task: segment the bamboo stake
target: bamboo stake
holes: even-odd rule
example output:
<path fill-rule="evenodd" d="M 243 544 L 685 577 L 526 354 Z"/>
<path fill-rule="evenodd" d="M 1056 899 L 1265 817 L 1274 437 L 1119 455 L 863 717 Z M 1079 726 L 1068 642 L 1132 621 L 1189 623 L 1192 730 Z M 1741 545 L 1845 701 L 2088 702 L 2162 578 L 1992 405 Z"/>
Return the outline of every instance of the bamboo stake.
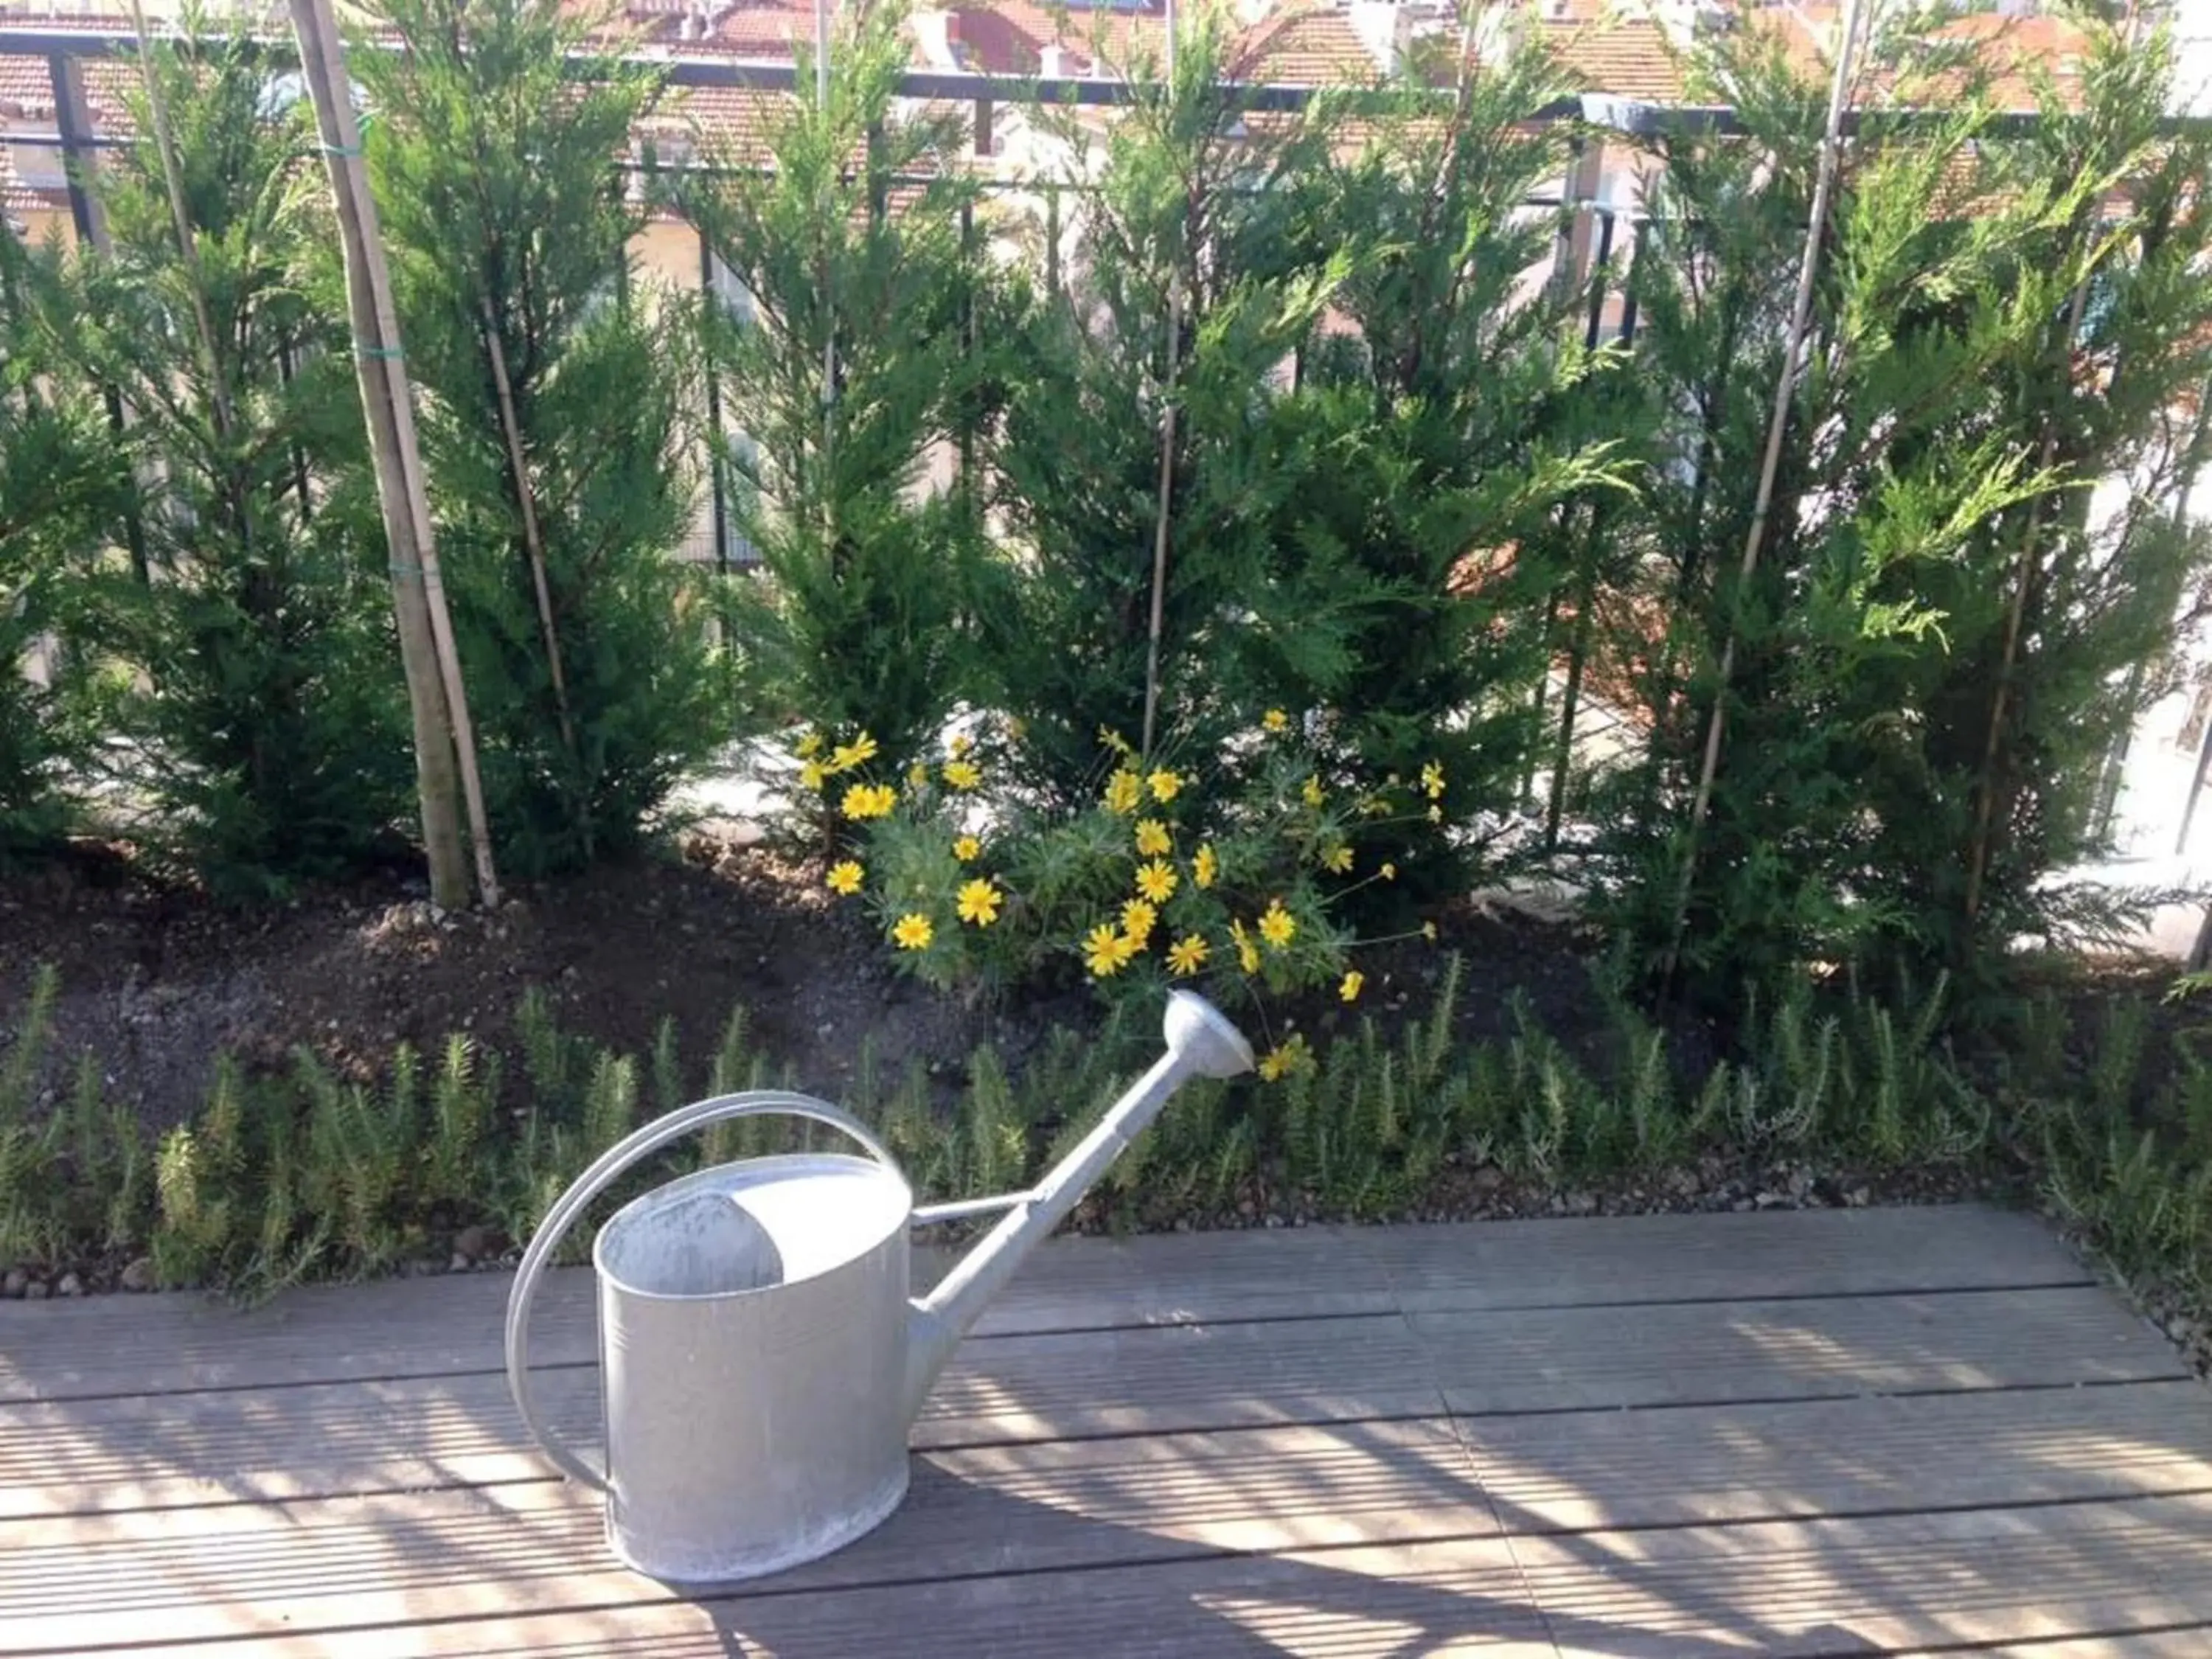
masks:
<path fill-rule="evenodd" d="M 574 762 L 579 757 L 536 507 L 503 349 L 493 307 L 488 296 L 481 302 L 485 338 L 495 382 L 534 586 L 536 602 L 563 744 Z"/>
<path fill-rule="evenodd" d="M 1157 521 L 1152 567 L 1144 703 L 1140 751 L 1149 757 L 1154 746 L 1160 686 L 1160 658 L 1164 628 L 1177 406 L 1175 400 L 1181 325 L 1181 258 L 1179 251 L 1170 275 L 1167 311 L 1167 333 Z M 1176 33 L 1174 0 L 1166 0 L 1164 60 L 1167 95 L 1171 120 L 1176 93 L 1174 82 Z"/>
<path fill-rule="evenodd" d="M 1800 370 L 1799 361 L 1809 322 L 1823 232 L 1838 165 L 1850 64 L 1866 9 L 1866 0 L 1851 0 L 1843 21 L 1807 235 L 1781 374 L 1776 390 L 1753 515 L 1740 567 L 1736 605 L 1741 606 L 1742 588 L 1756 570 L 1771 506 L 1782 446 Z M 1723 735 L 1725 705 L 1737 644 L 1737 630 L 1732 622 L 1724 643 L 1709 721 L 1674 911 L 1674 927 L 1662 978 L 1670 982 L 1678 963 L 1692 896 L 1700 835 L 1711 803 Z"/>
<path fill-rule="evenodd" d="M 456 770 L 465 802 L 481 899 L 487 907 L 498 903 L 499 892 L 466 700 L 432 533 L 406 377 L 373 195 L 368 188 L 342 48 L 329 0 L 289 0 L 304 76 L 316 112 L 342 234 L 358 380 L 378 476 L 380 500 L 390 547 L 394 605 L 413 715 L 419 791 L 434 900 L 449 908 L 465 904 L 468 884 L 453 793 Z"/>

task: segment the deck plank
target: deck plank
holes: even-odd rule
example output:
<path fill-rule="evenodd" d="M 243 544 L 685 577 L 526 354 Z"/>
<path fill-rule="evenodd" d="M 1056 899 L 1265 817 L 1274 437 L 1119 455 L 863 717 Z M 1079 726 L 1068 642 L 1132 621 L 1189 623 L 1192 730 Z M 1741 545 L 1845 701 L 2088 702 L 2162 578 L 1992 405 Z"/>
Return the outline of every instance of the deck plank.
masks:
<path fill-rule="evenodd" d="M 0 1650 L 127 1642 L 155 1631 L 174 1641 L 257 1631 L 310 1632 L 422 1617 L 509 1615 L 670 1598 L 669 1592 L 621 1570 L 605 1551 L 597 1498 L 568 1483 L 542 1480 L 478 1488 L 356 1498 L 81 1516 L 0 1524 Z M 778 1593 L 916 1581 L 945 1574 L 1009 1575 L 1212 1554 L 1494 1535 L 1497 1528 L 1449 1425 L 1432 1420 L 978 1449 L 921 1457 L 908 1499 L 884 1527 L 848 1549 L 773 1580 Z"/>
<path fill-rule="evenodd" d="M 214 1659 L 267 1659 L 307 1653 L 341 1659 L 412 1653 L 447 1659 L 580 1659 L 584 1654 L 762 1654 L 792 1659 L 856 1654 L 1175 1656 L 1251 1653 L 1368 1656 L 1500 1651 L 1586 1659 L 1689 1659 L 1906 1653 L 1928 1646 L 2016 1644 L 2016 1659 L 2136 1659 L 2190 1650 L 2159 1632 L 2212 1617 L 2212 1508 L 2201 1500 L 2160 1498 L 2117 1504 L 1595 1534 L 1510 1541 L 1480 1538 L 1049 1572 L 750 1595 L 703 1602 L 594 1607 L 383 1629 L 301 1632 L 191 1650 Z M 2074 1630 L 2104 1632 L 2100 1641 L 2056 1656 L 2040 1640 Z"/>
<path fill-rule="evenodd" d="M 2212 1492 L 2212 1396 L 2194 1379 L 2118 1388 L 2011 1390 L 1641 1412 L 1463 1419 L 1461 1425 L 1478 1474 L 1508 1531 L 1525 1533 L 1680 1525 L 1724 1521 L 1866 1514 L 1915 1507 L 1987 1507 Z"/>
<path fill-rule="evenodd" d="M 933 1447 L 1462 1413 L 1473 1418 L 1597 1408 L 1634 1408 L 2182 1377 L 2174 1352 L 2100 1290 L 2061 1290 L 1936 1296 L 1360 1317 L 1143 1328 L 1000 1338 L 963 1344 L 915 1427 L 915 1443 Z M 0 1405 L 0 1517 L 227 1500 L 330 1496 L 533 1478 L 548 1472 L 526 1440 L 500 1374 Z M 599 1410 L 596 1369 L 569 1365 L 540 1372 L 538 1397 L 558 1433 L 595 1444 Z"/>
<path fill-rule="evenodd" d="M 919 1659 L 1066 1659 L 1069 1655 L 1187 1659 L 1554 1659 L 1555 1650 L 1502 1541 L 1480 1539 L 1407 1546 L 1354 1547 L 848 1589 L 833 1593 L 619 1607 L 415 1626 L 134 1650 L 138 1659 L 852 1659 L 877 1655 Z"/>
<path fill-rule="evenodd" d="M 1613 1303 L 2010 1288 L 2088 1281 L 2080 1266 L 2032 1218 L 1978 1206 L 1886 1211 L 1822 1211 L 1449 1224 L 1390 1229 L 1303 1228 L 1129 1238 L 1062 1238 L 1041 1249 L 977 1327 L 982 1336 L 1320 1316 L 1601 1305 Z M 0 1303 L 0 1401 L 459 1374 L 497 1370 L 509 1273 L 482 1273 L 296 1290 L 244 1314 L 200 1295 L 92 1298 L 76 1304 Z M 596 1326 L 587 1268 L 554 1273 L 540 1297 L 532 1353 L 541 1364 L 577 1363 L 591 1358 Z M 916 1283 L 926 1283 L 947 1258 L 932 1249 L 917 1255 Z"/>
<path fill-rule="evenodd" d="M 2212 1619 L 2212 1498 L 2185 1497 L 1960 1512 L 1515 1538 L 1512 1547 L 1564 1656 L 1652 1659 L 1742 1651 L 1773 1656 L 1881 1653 L 1946 1644 L 1992 1644 L 2082 1632 L 2122 1632 Z"/>
<path fill-rule="evenodd" d="M 2043 1290 L 1412 1316 L 1414 1334 L 1437 1358 L 1450 1410 L 1468 1414 L 1826 1398 L 1872 1394 L 2145 1381 L 2188 1375 L 2172 1346 L 2099 1286 Z"/>
<path fill-rule="evenodd" d="M 1579 1218 L 1369 1229 L 1359 1234 L 1360 1246 L 1389 1279 L 1401 1309 L 1413 1312 L 2004 1289 L 2091 1283 L 2091 1276 L 2046 1226 L 2030 1215 L 1978 1205 L 1879 1209 L 1775 1210 L 1725 1216 L 1699 1212 L 1610 1218 L 1596 1227 Z"/>

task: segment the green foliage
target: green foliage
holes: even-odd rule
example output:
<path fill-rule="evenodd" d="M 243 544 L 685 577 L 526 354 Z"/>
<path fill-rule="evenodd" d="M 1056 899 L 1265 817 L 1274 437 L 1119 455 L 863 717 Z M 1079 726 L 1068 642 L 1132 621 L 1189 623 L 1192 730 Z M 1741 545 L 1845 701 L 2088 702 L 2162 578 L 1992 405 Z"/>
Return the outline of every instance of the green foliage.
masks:
<path fill-rule="evenodd" d="M 762 558 L 763 575 L 731 588 L 726 605 L 749 699 L 772 723 L 797 714 L 838 733 L 872 732 L 897 766 L 933 741 L 949 708 L 970 687 L 975 573 L 981 548 L 974 436 L 994 394 L 994 295 L 975 224 L 978 185 L 958 165 L 965 137 L 957 118 L 908 108 L 897 91 L 909 57 L 901 6 L 876 6 L 840 14 L 824 100 L 817 94 L 811 54 L 802 47 L 793 94 L 745 143 L 766 148 L 769 164 L 710 141 L 702 147 L 708 167 L 673 179 L 672 195 L 738 287 L 703 320 L 726 421 L 743 435 L 725 447 L 744 532 Z M 939 488 L 927 471 L 957 445 L 960 470 L 950 491 Z"/>
<path fill-rule="evenodd" d="M 0 223 L 0 866 L 50 845 L 68 826 L 70 774 L 81 774 L 98 737 L 85 693 L 90 668 L 82 647 L 90 635 L 82 614 L 103 530 L 121 505 L 112 442 L 83 385 L 51 373 L 50 348 L 37 329 L 39 296 L 63 281 L 58 251 L 27 249 L 7 226 Z M 40 645 L 46 647 L 40 678 L 17 670 Z"/>
<path fill-rule="evenodd" d="M 983 622 L 1000 705 L 1025 724 L 1028 780 L 1064 807 L 1089 794 L 1098 731 L 1144 734 L 1154 565 L 1161 527 L 1163 433 L 1172 419 L 1157 726 L 1189 752 L 1214 752 L 1225 732 L 1255 720 L 1272 693 L 1244 665 L 1248 653 L 1340 674 L 1346 647 L 1339 605 L 1279 573 L 1279 522 L 1297 480 L 1324 463 L 1314 439 L 1279 418 L 1280 373 L 1322 313 L 1347 262 L 1303 230 L 1312 170 L 1327 136 L 1317 125 L 1247 122 L 1233 77 L 1235 19 L 1223 5 L 1193 7 L 1180 25 L 1171 75 L 1140 45 L 1124 61 L 1102 44 L 1102 62 L 1128 82 L 1128 100 L 1102 137 L 1076 112 L 1040 108 L 1036 119 L 1065 155 L 1048 182 L 1080 222 L 1066 234 L 1066 288 L 1036 294 L 1008 326 L 1017 357 L 994 465 L 1011 544 Z"/>
<path fill-rule="evenodd" d="M 270 876 L 324 872 L 360 858 L 389 838 L 405 811 L 410 775 L 390 625 L 346 334 L 330 298 L 331 222 L 325 208 L 312 120 L 303 103 L 276 108 L 266 94 L 267 65 L 252 48 L 197 34 L 153 52 L 191 250 L 185 252 L 146 91 L 131 92 L 134 136 L 98 173 L 112 254 L 88 252 L 44 288 L 45 337 L 84 398 L 94 386 L 118 388 L 132 416 L 116 468 L 135 464 L 145 568 L 108 570 L 96 619 L 77 649 L 114 659 L 112 720 L 127 745 L 124 787 L 154 812 L 154 828 L 224 884 L 255 886 Z"/>
<path fill-rule="evenodd" d="M 393 0 L 370 11 L 405 50 L 362 53 L 356 63 L 374 108 L 366 139 L 412 370 L 429 402 L 422 429 L 491 818 L 505 868 L 526 873 L 576 866 L 629 848 L 686 769 L 705 758 L 726 727 L 711 668 L 704 594 L 672 554 L 689 525 L 696 483 L 686 467 L 697 396 L 684 301 L 676 295 L 638 291 L 628 248 L 647 211 L 611 165 L 659 96 L 656 76 L 595 53 L 592 17 L 546 0 Z M 545 586 L 542 611 L 529 526 L 534 520 Z M 511 411 L 522 459 L 519 473 L 507 422 Z"/>
<path fill-rule="evenodd" d="M 1950 74 L 1953 116 L 1850 148 L 1840 167 L 1803 359 L 1752 574 L 1742 571 L 1818 156 L 1820 92 L 1755 36 L 1716 45 L 1700 60 L 1708 94 L 1735 103 L 1743 141 L 1668 140 L 1632 287 L 1641 310 L 1638 354 L 1666 412 L 1653 446 L 1649 507 L 1626 527 L 1644 554 L 1612 650 L 1655 722 L 1647 756 L 1600 793 L 1602 913 L 1669 987 L 1716 1013 L 1819 963 L 1943 968 L 1977 989 L 2021 933 L 2051 933 L 2094 917 L 2045 878 L 2092 848 L 2088 810 L 2100 757 L 2143 705 L 2123 672 L 2169 641 L 2185 572 L 2203 569 L 2212 547 L 2173 528 L 2163 507 L 2186 456 L 2167 413 L 2212 368 L 2204 295 L 2172 275 L 2202 252 L 2201 210 L 2174 181 L 2201 161 L 2190 143 L 2153 137 L 2166 58 L 2100 37 L 2079 118 L 2054 107 L 2033 140 L 1995 132 L 1969 67 L 1928 60 L 1904 18 L 1874 48 L 1903 100 L 1929 75 Z M 2086 486 L 2112 472 L 2151 480 L 2148 491 L 2093 533 Z M 1709 803 L 1699 799 L 1716 701 L 1726 717 Z M 2130 192 L 2117 224 L 2098 220 L 2123 182 Z"/>
<path fill-rule="evenodd" d="M 1500 58 L 1459 52 L 1439 35 L 1411 51 L 1381 106 L 1362 109 L 1362 142 L 1320 164 L 1311 186 L 1317 244 L 1361 250 L 1332 299 L 1341 324 L 1315 331 L 1298 348 L 1300 393 L 1279 407 L 1289 449 L 1316 462 L 1293 474 L 1275 526 L 1279 581 L 1319 623 L 1250 638 L 1253 671 L 1275 703 L 1338 710 L 1328 739 L 1346 758 L 1381 773 L 1441 759 L 1450 776 L 1444 823 L 1511 811 L 1536 744 L 1540 687 L 1554 652 L 1550 627 L 1563 584 L 1586 615 L 1605 558 L 1590 520 L 1628 481 L 1614 452 L 1633 453 L 1643 410 L 1618 390 L 1620 355 L 1589 351 L 1582 319 L 1585 298 L 1561 280 L 1520 293 L 1565 225 L 1526 207 L 1570 166 L 1571 125 L 1529 118 L 1565 91 L 1550 43 L 1527 37 Z M 1465 884 L 1469 860 L 1440 825 L 1419 836 L 1429 856 L 1410 879 L 1424 892 Z M 1439 115 L 1438 87 L 1449 88 L 1449 112 Z"/>

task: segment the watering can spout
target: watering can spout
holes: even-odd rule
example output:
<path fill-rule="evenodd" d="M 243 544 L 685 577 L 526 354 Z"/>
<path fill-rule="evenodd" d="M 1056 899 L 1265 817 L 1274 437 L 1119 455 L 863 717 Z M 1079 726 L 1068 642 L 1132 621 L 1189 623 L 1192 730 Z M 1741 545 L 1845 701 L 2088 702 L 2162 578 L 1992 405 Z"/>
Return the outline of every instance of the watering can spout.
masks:
<path fill-rule="evenodd" d="M 1091 1132 L 1030 1191 L 1016 1200 L 1005 1216 L 927 1297 L 912 1304 L 906 1397 L 910 1421 L 958 1344 L 1032 1249 L 1049 1236 L 1126 1146 L 1148 1127 L 1174 1093 L 1192 1077 L 1227 1079 L 1253 1069 L 1254 1057 L 1248 1042 L 1213 1006 L 1189 992 L 1171 992 L 1163 1023 L 1167 1051 L 1106 1113 Z"/>

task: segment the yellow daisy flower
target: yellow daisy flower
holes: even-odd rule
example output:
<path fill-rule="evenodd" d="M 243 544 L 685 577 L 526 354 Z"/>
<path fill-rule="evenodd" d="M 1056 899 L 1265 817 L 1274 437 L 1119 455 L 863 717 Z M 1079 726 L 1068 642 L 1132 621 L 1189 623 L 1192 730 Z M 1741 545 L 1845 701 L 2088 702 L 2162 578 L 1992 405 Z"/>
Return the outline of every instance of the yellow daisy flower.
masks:
<path fill-rule="evenodd" d="M 1302 787 L 1302 795 L 1307 805 L 1318 808 L 1325 803 L 1325 793 L 1316 776 L 1310 775 Z"/>
<path fill-rule="evenodd" d="M 1147 818 L 1138 821 L 1134 834 L 1136 849 L 1139 854 L 1149 857 L 1164 855 L 1170 851 L 1172 843 L 1165 825 L 1158 819 Z"/>
<path fill-rule="evenodd" d="M 1178 884 L 1178 878 L 1172 866 L 1161 860 L 1155 860 L 1138 868 L 1135 879 L 1136 885 L 1143 897 L 1155 903 L 1163 903 L 1173 895 Z"/>
<path fill-rule="evenodd" d="M 1193 878 L 1196 886 L 1202 890 L 1210 888 L 1217 878 L 1218 869 L 1218 857 L 1210 844 L 1200 846 L 1194 863 Z"/>
<path fill-rule="evenodd" d="M 1152 904 L 1141 898 L 1133 898 L 1122 904 L 1121 917 L 1123 932 L 1137 948 L 1142 948 L 1157 922 L 1158 912 Z"/>
<path fill-rule="evenodd" d="M 1153 771 L 1146 781 L 1155 799 L 1163 803 L 1172 800 L 1182 787 L 1182 780 L 1176 771 L 1163 769 Z"/>
<path fill-rule="evenodd" d="M 863 731 L 851 744 L 839 745 L 833 750 L 830 770 L 840 773 L 856 766 L 875 757 L 878 750 L 877 742 Z"/>
<path fill-rule="evenodd" d="M 1136 810 L 1142 798 L 1142 783 L 1135 773 L 1120 769 L 1109 776 L 1103 795 L 1104 804 L 1114 813 L 1126 815 Z"/>
<path fill-rule="evenodd" d="M 1427 810 L 1428 820 L 1432 823 L 1441 823 L 1443 816 L 1440 805 L 1432 804 Z"/>
<path fill-rule="evenodd" d="M 980 840 L 973 835 L 963 835 L 954 841 L 951 850 L 957 860 L 963 862 L 971 861 L 980 855 L 981 848 Z"/>
<path fill-rule="evenodd" d="M 1348 847 L 1338 846 L 1324 855 L 1322 861 L 1324 867 L 1334 873 L 1344 873 L 1350 871 L 1353 863 L 1353 854 Z"/>
<path fill-rule="evenodd" d="M 1129 959 L 1127 942 L 1112 925 L 1102 923 L 1090 931 L 1082 943 L 1086 965 L 1092 976 L 1104 978 L 1116 973 Z"/>
<path fill-rule="evenodd" d="M 899 948 L 910 951 L 927 950 L 933 939 L 933 927 L 928 917 L 918 913 L 908 913 L 899 919 L 893 929 L 893 938 Z"/>
<path fill-rule="evenodd" d="M 1262 718 L 1262 724 L 1268 732 L 1279 733 L 1286 730 L 1290 723 L 1287 713 L 1279 708 L 1267 709 Z"/>
<path fill-rule="evenodd" d="M 847 860 L 835 864 L 827 873 L 826 883 L 832 890 L 842 896 L 850 896 L 858 891 L 864 879 L 865 872 L 863 866 L 855 860 Z"/>
<path fill-rule="evenodd" d="M 1425 792 L 1432 800 L 1440 799 L 1445 789 L 1445 775 L 1439 763 L 1432 761 L 1425 764 L 1421 775 L 1421 782 Z"/>
<path fill-rule="evenodd" d="M 911 787 L 917 790 L 924 787 L 928 781 L 928 773 L 927 766 L 918 762 L 910 766 L 906 775 L 907 783 Z"/>
<path fill-rule="evenodd" d="M 1395 881 L 1397 874 L 1397 867 L 1394 862 L 1387 861 L 1380 868 L 1381 878 L 1386 881 Z"/>
<path fill-rule="evenodd" d="M 964 884 L 959 890 L 957 899 L 957 909 L 960 919 L 981 927 L 988 927 L 995 921 L 1004 896 L 989 880 L 978 878 Z"/>
<path fill-rule="evenodd" d="M 1206 961 L 1210 953 L 1206 942 L 1198 934 L 1191 934 L 1179 941 L 1169 951 L 1167 959 L 1171 971 L 1179 977 L 1194 975 Z"/>
<path fill-rule="evenodd" d="M 957 790 L 970 790 L 977 787 L 981 779 L 980 770 L 973 763 L 963 760 L 954 760 L 945 763 L 942 769 L 945 781 Z"/>
<path fill-rule="evenodd" d="M 1294 937 L 1297 930 L 1295 921 L 1278 899 L 1272 901 L 1257 924 L 1260 935 L 1269 945 L 1279 950 L 1285 947 Z"/>
<path fill-rule="evenodd" d="M 1358 1000 L 1364 983 L 1364 975 L 1358 969 L 1347 971 L 1342 979 L 1340 988 L 1340 997 L 1346 1003 L 1352 1003 Z"/>
<path fill-rule="evenodd" d="M 1247 933 L 1241 921 L 1232 919 L 1231 926 L 1231 936 L 1238 953 L 1241 969 L 1248 975 L 1257 973 L 1261 966 L 1261 957 L 1257 948 Z"/>
<path fill-rule="evenodd" d="M 957 759 L 965 757 L 973 750 L 973 739 L 966 733 L 954 735 L 948 748 L 952 757 Z"/>
<path fill-rule="evenodd" d="M 1117 732 L 1103 725 L 1097 730 L 1098 738 L 1102 744 L 1118 754 L 1127 755 L 1131 752 L 1129 743 Z"/>
<path fill-rule="evenodd" d="M 1308 1067 L 1312 1058 L 1301 1034 L 1294 1034 L 1284 1042 L 1271 1051 L 1260 1060 L 1257 1070 L 1263 1080 L 1273 1081 Z"/>
<path fill-rule="evenodd" d="M 800 769 L 800 779 L 802 786 L 810 790 L 818 791 L 824 786 L 829 775 L 828 770 L 820 760 L 808 759 Z"/>
<path fill-rule="evenodd" d="M 1431 921 L 1424 922 L 1421 929 L 1424 938 L 1432 942 L 1437 939 L 1437 926 Z"/>
<path fill-rule="evenodd" d="M 795 745 L 795 753 L 801 759 L 811 758 L 818 753 L 823 739 L 818 731 L 810 729 L 799 738 Z"/>

